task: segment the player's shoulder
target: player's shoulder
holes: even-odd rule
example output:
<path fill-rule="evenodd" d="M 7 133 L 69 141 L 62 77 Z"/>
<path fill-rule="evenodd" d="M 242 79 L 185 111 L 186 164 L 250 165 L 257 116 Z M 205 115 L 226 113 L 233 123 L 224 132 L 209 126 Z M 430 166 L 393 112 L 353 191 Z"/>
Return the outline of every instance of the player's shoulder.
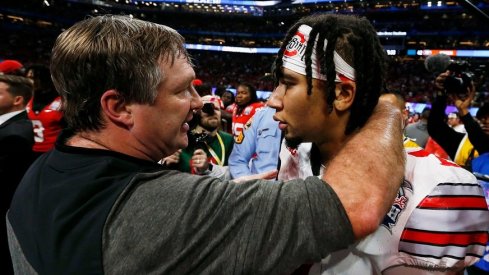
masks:
<path fill-rule="evenodd" d="M 444 158 L 442 158 L 428 152 L 422 148 L 418 147 L 405 148 L 406 154 L 406 171 L 409 172 L 408 178 L 415 177 L 423 177 L 426 181 L 437 182 L 454 182 L 473 183 L 477 183 L 477 181 L 473 174 L 458 165 L 452 161 Z"/>

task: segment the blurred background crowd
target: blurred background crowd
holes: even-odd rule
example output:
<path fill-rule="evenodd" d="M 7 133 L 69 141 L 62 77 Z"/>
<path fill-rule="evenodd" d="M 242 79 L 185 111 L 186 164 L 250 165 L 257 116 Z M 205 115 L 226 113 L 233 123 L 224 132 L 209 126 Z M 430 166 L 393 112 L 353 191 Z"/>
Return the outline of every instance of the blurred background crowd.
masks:
<path fill-rule="evenodd" d="M 489 0 L 472 1 L 470 6 L 463 1 L 435 1 L 417 0 L 411 1 L 257 1 L 198 1 L 156 1 L 32 0 L 20 1 L 10 1 L 0 7 L 0 29 L 2 36 L 0 43 L 0 59 L 16 59 L 27 67 L 32 64 L 48 64 L 51 48 L 57 35 L 68 26 L 88 16 L 107 13 L 124 14 L 170 26 L 179 31 L 190 45 L 198 45 L 202 50 L 189 49 L 195 61 L 197 77 L 213 87 L 222 86 L 234 90 L 239 82 L 250 82 L 259 90 L 270 92 L 273 88 L 273 81 L 269 76 L 270 66 L 280 42 L 291 23 L 305 15 L 315 13 L 331 13 L 354 14 L 367 17 L 377 29 L 382 43 L 390 57 L 386 90 L 403 94 L 408 102 L 430 103 L 433 99 L 433 75 L 424 68 L 424 59 L 437 50 L 447 50 L 455 60 L 468 60 L 476 87 L 476 93 L 473 106 L 478 107 L 489 101 L 489 83 L 487 61 L 489 57 L 489 31 L 484 13 L 489 9 Z M 478 51 L 472 54 L 458 54 L 457 50 Z M 258 96 L 266 99 L 270 93 L 265 93 Z M 265 53 L 260 53 L 260 49 L 271 49 Z M 227 46 L 240 48 L 226 50 Z"/>
<path fill-rule="evenodd" d="M 264 107 L 276 84 L 270 70 L 281 42 L 290 26 L 303 16 L 318 13 L 352 14 L 366 17 L 375 27 L 388 57 L 386 81 L 383 93 L 393 93 L 401 96 L 406 102 L 406 136 L 413 139 L 424 148 L 442 158 L 450 159 L 465 168 L 478 152 L 482 155 L 489 151 L 489 19 L 489 0 L 460 1 L 448 0 L 379 0 L 375 1 L 353 0 L 287 0 L 249 1 L 227 0 L 158 0 L 148 1 L 126 0 L 23 0 L 4 3 L 0 6 L 0 75 L 19 75 L 30 79 L 27 84 L 18 79 L 0 78 L 0 83 L 23 90 L 31 89 L 33 93 L 16 105 L 15 114 L 27 109 L 26 118 L 32 121 L 33 132 L 29 138 L 35 143 L 25 144 L 30 150 L 23 155 L 19 154 L 19 144 L 9 145 L 5 140 L 0 142 L 6 152 L 15 150 L 13 160 L 4 159 L 0 166 L 2 179 L 12 182 L 12 189 L 4 194 L 2 200 L 6 210 L 16 185 L 31 162 L 52 147 L 64 124 L 60 99 L 50 78 L 49 67 L 51 50 L 58 34 L 76 22 L 88 17 L 103 14 L 121 14 L 170 26 L 185 37 L 187 49 L 192 57 L 197 78 L 194 85 L 206 104 L 191 126 L 191 147 L 161 162 L 171 167 L 196 174 L 214 173 L 221 176 L 229 172 L 217 166 L 227 166 L 234 145 L 243 142 L 240 134 L 253 114 Z M 441 53 L 449 56 L 451 62 L 465 64 L 462 70 L 471 76 L 474 87 L 469 101 L 462 104 L 442 97 L 434 79 L 445 70 L 427 70 L 427 58 Z M 461 134 L 446 134 L 439 125 L 429 131 L 428 121 L 449 127 Z M 459 154 L 468 133 L 469 138 L 476 137 L 463 157 Z M 208 160 L 197 165 L 190 160 L 197 154 L 207 155 Z M 21 163 L 23 159 L 23 167 L 6 168 L 7 163 Z M 469 133 L 474 128 L 473 121 L 478 125 L 476 134 Z M 222 125 L 215 125 L 215 118 Z"/>

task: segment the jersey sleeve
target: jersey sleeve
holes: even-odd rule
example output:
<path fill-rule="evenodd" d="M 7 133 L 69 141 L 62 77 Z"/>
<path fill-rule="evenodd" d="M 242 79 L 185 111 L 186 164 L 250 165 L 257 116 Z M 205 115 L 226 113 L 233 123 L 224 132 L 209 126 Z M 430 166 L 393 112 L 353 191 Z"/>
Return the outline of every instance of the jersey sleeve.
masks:
<path fill-rule="evenodd" d="M 432 155 L 421 155 L 423 151 L 413 152 L 416 158 L 431 158 L 420 162 L 416 169 L 417 173 L 415 189 L 419 193 L 423 193 L 422 189 L 430 185 L 430 182 L 435 182 L 435 186 L 429 190 L 423 198 L 419 200 L 418 204 L 409 217 L 401 234 L 399 244 L 399 252 L 404 265 L 421 267 L 435 270 L 462 269 L 475 263 L 484 253 L 486 244 L 488 240 L 489 218 L 489 213 L 482 188 L 470 173 L 454 164 L 442 159 L 438 159 Z M 432 165 L 426 165 L 429 160 Z"/>

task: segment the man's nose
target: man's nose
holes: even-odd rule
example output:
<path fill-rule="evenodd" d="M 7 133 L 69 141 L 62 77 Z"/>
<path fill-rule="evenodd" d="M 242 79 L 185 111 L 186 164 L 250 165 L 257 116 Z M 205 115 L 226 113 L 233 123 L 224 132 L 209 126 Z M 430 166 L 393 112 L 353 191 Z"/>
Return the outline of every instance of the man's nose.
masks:
<path fill-rule="evenodd" d="M 202 109 L 203 105 L 203 102 L 201 98 L 196 91 L 194 92 L 192 92 L 191 107 L 193 110 L 197 110 Z"/>
<path fill-rule="evenodd" d="M 272 108 L 279 110 L 283 108 L 283 100 L 282 102 L 283 96 L 283 88 L 281 88 L 281 85 L 280 85 L 275 88 L 270 97 L 267 101 L 267 105 Z"/>

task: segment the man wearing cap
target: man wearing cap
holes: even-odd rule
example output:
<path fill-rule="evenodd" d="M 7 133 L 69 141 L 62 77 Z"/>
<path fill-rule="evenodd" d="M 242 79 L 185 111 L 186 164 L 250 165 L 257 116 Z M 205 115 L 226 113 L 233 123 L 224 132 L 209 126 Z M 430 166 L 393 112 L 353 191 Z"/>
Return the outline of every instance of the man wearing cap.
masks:
<path fill-rule="evenodd" d="M 189 147 L 178 151 L 170 157 L 164 159 L 164 164 L 174 167 L 181 171 L 200 175 L 204 174 L 225 179 L 229 179 L 228 159 L 233 147 L 234 142 L 232 135 L 220 130 L 221 116 L 221 112 L 224 107 L 221 99 L 217 96 L 208 95 L 201 98 L 204 104 L 203 109 L 196 112 L 193 119 L 190 124 L 191 129 L 189 132 Z"/>
<path fill-rule="evenodd" d="M 292 143 L 311 142 L 318 148 L 320 159 L 309 163 L 309 175 L 319 175 L 328 168 L 329 162 L 341 149 L 354 131 L 360 129 L 371 114 L 374 106 L 387 103 L 379 100 L 379 93 L 382 89 L 384 53 L 375 31 L 367 20 L 349 16 L 329 15 L 305 17 L 290 29 L 276 61 L 279 84 L 267 103 L 276 110 L 275 118 L 284 132 L 285 138 Z M 488 235 L 489 212 L 481 189 L 472 175 L 455 164 L 429 154 L 408 140 L 405 140 L 407 162 L 404 179 L 395 201 L 376 232 L 346 249 L 333 253 L 311 268 L 308 274 L 430 274 L 456 272 L 477 261 L 484 251 Z M 349 187 L 354 190 L 363 184 L 364 179 L 360 178 Z M 364 147 L 377 142 L 382 142 L 382 136 Z M 294 168 L 281 166 L 281 170 Z M 363 213 L 369 212 L 368 208 L 363 208 Z M 405 104 L 399 104 L 402 111 Z M 345 167 L 352 170 L 356 167 Z"/>
<path fill-rule="evenodd" d="M 23 64 L 16 60 L 4 60 L 0 62 L 0 74 L 16 75 L 20 76 L 24 76 L 25 72 L 25 68 L 24 68 Z"/>

